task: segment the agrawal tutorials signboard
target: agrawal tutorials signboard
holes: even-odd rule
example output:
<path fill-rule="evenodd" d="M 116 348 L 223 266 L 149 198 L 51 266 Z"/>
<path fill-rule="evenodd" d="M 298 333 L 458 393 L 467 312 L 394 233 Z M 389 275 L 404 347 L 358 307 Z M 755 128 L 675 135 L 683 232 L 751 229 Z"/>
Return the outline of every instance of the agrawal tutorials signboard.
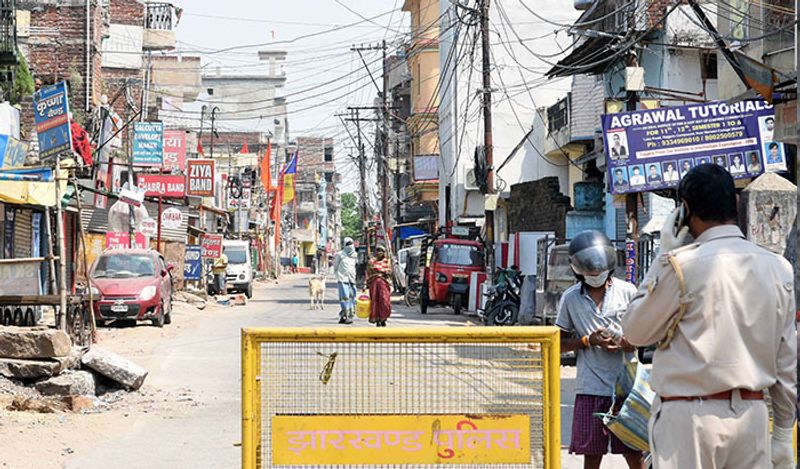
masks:
<path fill-rule="evenodd" d="M 617 194 L 647 191 L 675 187 L 686 173 L 696 165 L 710 163 L 724 166 L 735 179 L 756 177 L 766 171 L 786 171 L 786 156 L 783 144 L 773 141 L 774 111 L 772 106 L 762 101 L 742 101 L 737 103 L 713 102 L 603 115 L 602 122 L 611 192 Z"/>
<path fill-rule="evenodd" d="M 72 149 L 72 144 L 69 117 L 68 89 L 65 81 L 60 83 L 42 88 L 34 94 L 34 117 L 39 147 L 40 158 L 46 158 Z"/>
<path fill-rule="evenodd" d="M 133 164 L 141 166 L 161 166 L 163 162 L 163 124 L 155 122 L 136 122 L 134 126 L 133 151 Z"/>

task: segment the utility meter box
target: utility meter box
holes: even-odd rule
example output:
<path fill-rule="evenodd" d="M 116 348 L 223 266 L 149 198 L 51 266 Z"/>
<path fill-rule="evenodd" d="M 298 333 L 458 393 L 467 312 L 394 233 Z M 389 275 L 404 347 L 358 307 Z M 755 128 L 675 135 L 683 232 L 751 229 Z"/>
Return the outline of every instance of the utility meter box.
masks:
<path fill-rule="evenodd" d="M 626 67 L 626 91 L 635 91 L 639 92 L 644 91 L 645 84 L 644 77 L 644 67 Z"/>

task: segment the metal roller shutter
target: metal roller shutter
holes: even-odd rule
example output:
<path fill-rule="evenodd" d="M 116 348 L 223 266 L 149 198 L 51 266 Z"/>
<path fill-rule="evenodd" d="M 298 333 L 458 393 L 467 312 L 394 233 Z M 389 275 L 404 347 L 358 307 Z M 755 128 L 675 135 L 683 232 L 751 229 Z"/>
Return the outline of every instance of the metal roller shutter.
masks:
<path fill-rule="evenodd" d="M 32 212 L 28 209 L 20 209 L 16 211 L 14 226 L 14 258 L 22 258 L 31 257 L 32 247 L 32 223 L 31 219 Z"/>

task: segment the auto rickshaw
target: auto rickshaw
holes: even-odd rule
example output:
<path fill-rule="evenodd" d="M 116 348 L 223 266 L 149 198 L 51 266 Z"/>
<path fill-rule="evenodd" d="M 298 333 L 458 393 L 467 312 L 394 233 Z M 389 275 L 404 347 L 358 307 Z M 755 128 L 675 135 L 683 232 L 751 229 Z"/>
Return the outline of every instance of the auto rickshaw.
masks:
<path fill-rule="evenodd" d="M 423 265 L 422 285 L 419 302 L 421 314 L 426 314 L 429 305 L 451 305 L 456 315 L 460 313 L 468 300 L 470 279 L 472 272 L 485 272 L 484 247 L 480 242 L 452 237 L 446 237 L 441 239 L 436 239 L 429 242 L 420 257 L 420 261 Z"/>

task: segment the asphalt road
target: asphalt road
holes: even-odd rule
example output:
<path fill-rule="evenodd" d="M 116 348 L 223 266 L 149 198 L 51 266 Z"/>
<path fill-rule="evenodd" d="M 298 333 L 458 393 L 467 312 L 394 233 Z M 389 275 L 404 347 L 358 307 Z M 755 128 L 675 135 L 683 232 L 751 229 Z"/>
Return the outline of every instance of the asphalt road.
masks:
<path fill-rule="evenodd" d="M 186 467 L 231 469 L 240 466 L 240 328 L 251 326 L 296 326 L 307 327 L 336 326 L 338 307 L 332 281 L 327 285 L 325 310 L 309 310 L 306 276 L 285 277 L 279 284 L 261 284 L 256 287 L 253 299 L 245 306 L 228 308 L 186 327 L 157 345 L 147 365 L 150 369 L 149 386 L 174 394 L 191 390 L 192 399 L 199 405 L 183 407 L 173 412 L 137 413 L 119 423 L 124 429 L 115 431 L 113 437 L 99 438 L 90 449 L 78 451 L 63 466 L 69 469 L 128 469 Z M 447 309 L 433 309 L 425 316 L 402 306 L 396 306 L 388 327 L 438 325 L 464 326 L 471 319 L 453 315 Z M 562 441 L 564 446 L 568 445 L 572 410 L 571 384 L 574 377 L 574 368 L 564 368 L 562 372 Z M 582 459 L 568 455 L 562 448 L 562 468 L 582 468 Z M 605 461 L 603 468 L 626 467 L 621 457 L 613 456 Z"/>

